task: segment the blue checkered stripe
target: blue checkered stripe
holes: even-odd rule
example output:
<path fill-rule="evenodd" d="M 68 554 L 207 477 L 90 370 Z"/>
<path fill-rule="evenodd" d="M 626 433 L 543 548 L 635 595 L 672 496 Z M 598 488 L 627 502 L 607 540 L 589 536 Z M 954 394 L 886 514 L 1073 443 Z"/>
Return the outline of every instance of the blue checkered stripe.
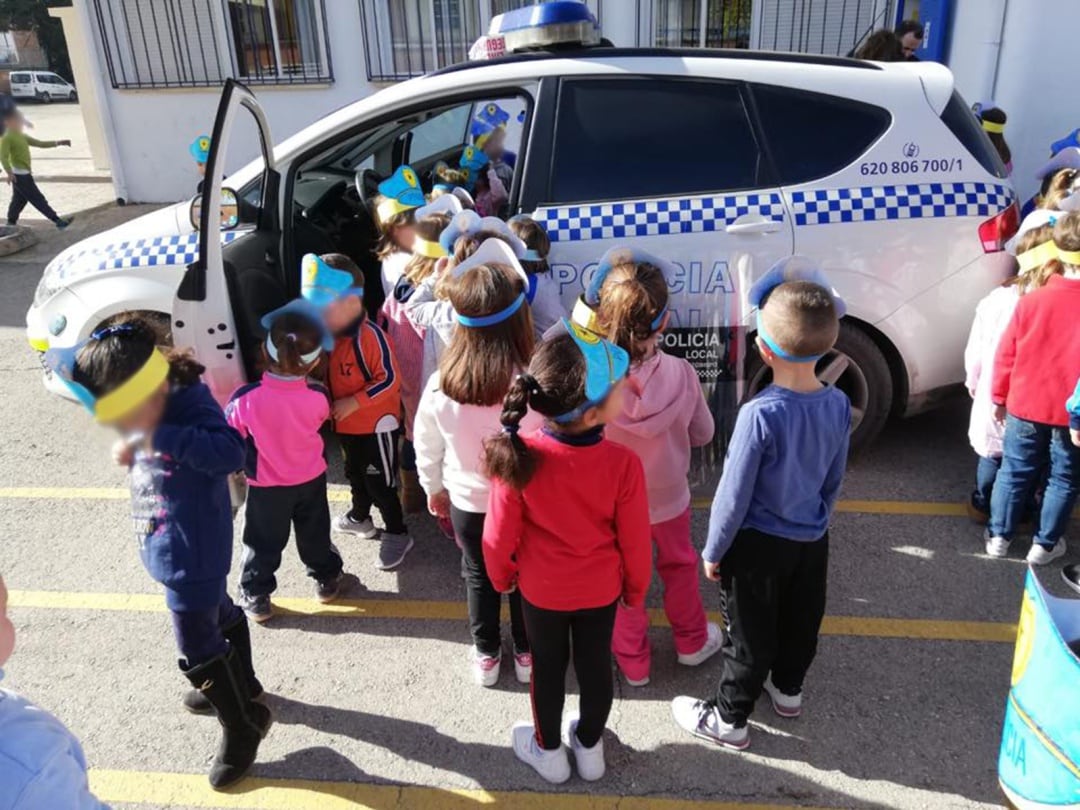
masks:
<path fill-rule="evenodd" d="M 197 259 L 199 248 L 199 233 L 187 234 L 136 240 L 74 251 L 61 259 L 58 274 L 62 279 L 74 274 L 82 275 L 100 271 L 170 265 L 188 265 Z M 250 231 L 228 231 L 221 234 L 222 244 L 227 244 Z"/>
<path fill-rule="evenodd" d="M 727 196 L 684 198 L 574 206 L 538 210 L 533 217 L 545 227 L 552 242 L 609 239 L 719 231 L 739 217 L 751 214 L 758 214 L 781 221 L 785 218 L 783 202 L 779 194 L 746 194 Z"/>
<path fill-rule="evenodd" d="M 857 222 L 948 217 L 989 217 L 1008 207 L 1014 200 L 1013 192 L 1004 186 L 982 183 L 899 185 L 797 191 L 790 194 L 792 215 L 797 226 Z"/>

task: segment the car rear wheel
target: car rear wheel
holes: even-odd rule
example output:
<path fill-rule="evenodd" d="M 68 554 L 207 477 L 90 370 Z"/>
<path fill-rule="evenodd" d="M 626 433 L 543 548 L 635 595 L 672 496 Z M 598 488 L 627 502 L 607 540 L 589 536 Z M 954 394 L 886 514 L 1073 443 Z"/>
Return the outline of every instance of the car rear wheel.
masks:
<path fill-rule="evenodd" d="M 817 362 L 815 370 L 819 380 L 836 386 L 850 398 L 852 410 L 852 426 L 851 449 L 855 451 L 866 447 L 879 435 L 887 420 L 893 403 L 893 380 L 887 361 L 880 349 L 861 329 L 843 320 L 835 347 Z M 751 397 L 772 383 L 772 372 L 754 349 L 748 353 L 747 372 L 747 398 Z"/>
<path fill-rule="evenodd" d="M 68 100 L 71 102 L 76 102 L 77 100 L 77 95 L 76 91 L 72 90 L 68 95 Z"/>

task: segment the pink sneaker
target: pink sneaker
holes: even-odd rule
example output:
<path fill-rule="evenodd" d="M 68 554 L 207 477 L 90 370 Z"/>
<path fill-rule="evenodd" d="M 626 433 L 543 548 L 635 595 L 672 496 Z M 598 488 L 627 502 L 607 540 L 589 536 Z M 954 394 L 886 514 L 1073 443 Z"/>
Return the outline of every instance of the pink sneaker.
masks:
<path fill-rule="evenodd" d="M 438 527 L 447 539 L 457 542 L 456 534 L 453 528 L 452 521 L 448 518 L 440 517 L 436 519 Z"/>
<path fill-rule="evenodd" d="M 527 652 L 514 652 L 514 659 L 515 677 L 518 682 L 524 684 L 529 684 L 531 681 L 533 662 L 531 653 Z"/>
<path fill-rule="evenodd" d="M 492 687 L 498 682 L 500 671 L 501 657 L 484 655 L 473 647 L 472 655 L 472 671 L 474 680 L 479 686 Z"/>

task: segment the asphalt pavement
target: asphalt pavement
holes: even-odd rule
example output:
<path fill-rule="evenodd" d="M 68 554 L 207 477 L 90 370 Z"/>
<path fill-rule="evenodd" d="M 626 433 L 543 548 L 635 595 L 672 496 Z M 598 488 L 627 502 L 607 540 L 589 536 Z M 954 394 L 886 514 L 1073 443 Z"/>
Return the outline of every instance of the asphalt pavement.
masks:
<path fill-rule="evenodd" d="M 514 758 L 507 744 L 512 722 L 529 717 L 528 693 L 506 670 L 497 689 L 485 690 L 471 684 L 459 554 L 424 515 L 409 519 L 418 545 L 397 573 L 375 571 L 377 544 L 343 536 L 337 541 L 355 581 L 342 604 L 320 607 L 293 551 L 286 551 L 277 594 L 278 616 L 253 632 L 257 667 L 276 718 L 251 778 L 227 795 L 210 792 L 204 776 L 219 733 L 213 720 L 187 715 L 179 703 L 184 686 L 160 592 L 140 566 L 128 516 L 124 472 L 109 462 L 110 436 L 76 406 L 45 394 L 22 330 L 24 313 L 54 242 L 45 242 L 22 260 L 0 262 L 0 571 L 11 591 L 18 642 L 3 683 L 57 714 L 84 743 L 94 790 L 120 808 L 220 807 L 289 810 L 296 808 L 529 808 L 535 810 L 751 810 L 774 806 L 930 808 L 1000 807 L 996 762 L 1025 565 L 1026 543 L 1016 543 L 1013 560 L 997 561 L 982 556 L 981 530 L 966 521 L 961 505 L 974 474 L 974 458 L 966 444 L 966 403 L 956 400 L 938 412 L 890 425 L 880 442 L 850 465 L 832 535 L 828 617 L 799 721 L 779 720 L 762 700 L 753 719 L 751 750 L 742 754 L 719 751 L 684 735 L 670 719 L 669 700 L 679 694 L 706 695 L 716 684 L 718 661 L 691 670 L 677 665 L 669 629 L 654 626 L 652 685 L 635 690 L 620 682 L 605 742 L 609 770 L 603 781 L 550 787 Z M 334 512 L 346 507 L 340 464 L 330 470 Z M 715 587 L 701 580 L 709 610 L 719 607 Z M 697 511 L 695 541 L 702 543 L 707 514 Z M 101 220 L 127 217 L 132 211 L 113 211 Z M 662 604 L 655 587 L 649 605 Z"/>

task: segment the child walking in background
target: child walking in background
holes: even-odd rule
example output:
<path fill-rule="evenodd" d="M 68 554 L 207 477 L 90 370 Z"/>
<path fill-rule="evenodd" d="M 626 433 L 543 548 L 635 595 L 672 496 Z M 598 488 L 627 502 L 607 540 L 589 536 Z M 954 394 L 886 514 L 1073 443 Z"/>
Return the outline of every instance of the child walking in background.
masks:
<path fill-rule="evenodd" d="M 337 530 L 364 538 L 380 540 L 378 568 L 389 571 L 399 566 L 414 545 L 405 525 L 397 488 L 398 459 L 397 442 L 401 406 L 399 373 L 391 348 L 382 330 L 367 317 L 363 302 L 363 276 L 358 266 L 344 254 L 326 254 L 320 257 L 309 254 L 303 258 L 301 294 L 321 311 L 325 326 L 335 338 L 329 361 L 328 380 L 332 400 L 331 415 L 344 456 L 345 474 L 350 483 L 352 506 L 336 521 Z M 381 532 L 375 527 L 370 514 L 373 505 L 379 509 L 385 526 Z"/>
<path fill-rule="evenodd" d="M 772 269 L 751 289 L 751 303 L 758 307 L 757 347 L 773 374 L 773 383 L 740 409 L 720 483 L 714 500 L 703 558 L 706 577 L 721 582 L 722 605 L 728 627 L 722 650 L 723 668 L 716 694 L 710 701 L 678 696 L 672 703 L 673 719 L 685 731 L 724 747 L 744 750 L 749 744 L 747 721 L 763 688 L 770 697 L 775 712 L 782 717 L 799 716 L 804 679 L 814 657 L 826 600 L 829 523 L 845 470 L 852 411 L 847 396 L 832 386 L 823 386 L 815 377 L 815 361 L 831 349 L 837 338 L 844 304 L 819 282 L 822 276 L 805 260 L 792 256 Z"/>
<path fill-rule="evenodd" d="M 970 442 L 978 457 L 975 486 L 967 505 L 970 518 L 981 526 L 989 521 L 991 495 L 1001 461 L 1004 426 L 994 417 L 994 407 L 991 397 L 991 386 L 994 358 L 1002 336 L 1022 295 L 1045 285 L 1050 276 L 1060 274 L 1061 268 L 1052 239 L 1053 213 L 1040 208 L 1027 216 L 1010 246 L 1017 256 L 1020 273 L 992 291 L 978 303 L 965 351 L 966 386 L 973 400 L 968 433 Z"/>
<path fill-rule="evenodd" d="M 0 163 L 6 174 L 6 181 L 11 187 L 12 195 L 7 214 L 7 225 L 16 225 L 23 210 L 28 203 L 62 230 L 70 224 L 72 217 L 62 218 L 51 207 L 35 181 L 32 172 L 30 147 L 43 148 L 70 147 L 70 140 L 42 141 L 25 134 L 25 120 L 18 109 L 12 107 L 3 118 L 4 133 L 0 140 Z"/>
<path fill-rule="evenodd" d="M 679 664 L 698 666 L 718 651 L 722 641 L 721 627 L 707 621 L 699 589 L 698 558 L 691 539 L 691 495 L 688 482 L 691 448 L 709 443 L 715 427 L 694 368 L 685 360 L 668 355 L 659 346 L 659 339 L 668 322 L 668 282 L 660 267 L 665 263 L 640 251 L 614 247 L 602 258 L 591 283 L 600 286 L 597 319 L 603 334 L 630 354 L 630 383 L 625 388 L 623 410 L 607 425 L 607 438 L 633 449 L 643 462 L 649 499 L 651 534 L 656 551 L 656 567 L 664 586 L 664 608 L 672 627 Z M 650 680 L 651 654 L 648 637 L 648 617 L 644 607 L 621 606 L 617 612 L 613 646 L 616 661 L 630 686 L 646 686 Z"/>
<path fill-rule="evenodd" d="M 207 387 L 198 380 L 204 368 L 186 354 L 173 350 L 166 356 L 156 346 L 156 332 L 148 323 L 132 319 L 97 330 L 79 350 L 50 350 L 45 360 L 98 421 L 116 428 L 122 435 L 112 451 L 117 464 L 130 468 L 133 517 L 142 561 L 152 577 L 163 585 L 180 655 L 179 667 L 198 694 L 186 696 L 185 705 L 198 711 L 208 703 L 222 725 L 223 737 L 210 769 L 209 784 L 222 789 L 242 778 L 254 762 L 260 742 L 272 723 L 270 710 L 253 699 L 263 691 L 253 670 L 250 639 L 245 615 L 227 595 L 226 582 L 231 562 L 233 525 L 227 475 L 244 467 L 245 441 L 229 425 Z"/>
<path fill-rule="evenodd" d="M 533 351 L 533 329 L 528 306 L 524 305 L 525 274 L 508 246 L 497 240 L 488 240 L 474 255 L 455 268 L 445 283 L 459 326 L 441 360 L 439 371 L 432 376 L 424 390 L 416 420 L 415 445 L 420 483 L 429 494 L 429 510 L 436 516 L 450 519 L 463 553 L 470 627 L 474 646 L 471 662 L 473 678 L 479 685 L 489 687 L 498 683 L 502 658 L 501 621 L 501 596 L 491 583 L 484 562 L 482 543 L 490 484 L 482 467 L 483 441 L 499 432 L 502 403 L 515 376 L 526 368 Z M 522 613 L 520 594 L 515 591 L 509 597 L 515 676 L 520 683 L 530 682 L 532 661 Z M 524 416 L 523 427 L 528 430 L 538 428 L 543 420 L 532 414 Z"/>
<path fill-rule="evenodd" d="M 1008 118 L 1005 112 L 998 107 L 991 101 L 976 104 L 974 110 L 980 121 L 982 127 L 987 134 L 996 151 L 1004 164 L 1009 175 L 1013 173 L 1012 153 L 1005 139 L 1004 134 Z"/>
<path fill-rule="evenodd" d="M 526 215 L 518 215 L 508 221 L 509 228 L 526 245 L 526 253 L 520 262 L 529 277 L 527 296 L 532 312 L 534 325 L 538 340 L 567 314 L 562 302 L 558 284 L 551 274 L 548 261 L 551 245 L 549 236 L 543 225 Z"/>
<path fill-rule="evenodd" d="M 341 556 L 331 542 L 331 522 L 327 496 L 326 463 L 320 427 L 330 418 L 330 400 L 327 388 L 306 378 L 334 342 L 320 322 L 319 311 L 301 298 L 263 317 L 262 325 L 267 331 L 265 350 L 269 366 L 260 381 L 237 389 L 225 408 L 226 420 L 247 442 L 245 469 L 249 486 L 243 531 L 244 549 L 240 579 L 240 604 L 249 617 L 261 623 L 272 617 L 271 595 L 276 588 L 275 576 L 292 527 L 295 531 L 297 553 L 316 584 L 316 596 L 321 603 L 333 602 L 339 592 L 343 564 Z"/>
<path fill-rule="evenodd" d="M 582 779 L 597 780 L 605 773 L 602 735 L 613 701 L 611 643 L 617 603 L 635 608 L 643 606 L 651 575 L 648 505 L 642 463 L 631 450 L 604 438 L 604 426 L 621 412 L 621 387 L 630 363 L 625 351 L 563 321 L 566 332 L 540 344 L 526 373 L 516 376 L 505 399 L 501 419 L 503 431 L 485 443 L 485 463 L 492 482 L 483 540 L 485 562 L 492 584 L 500 593 L 519 589 L 533 660 L 532 695 L 533 723 L 516 724 L 511 735 L 514 754 L 552 784 L 564 782 L 570 777 L 570 764 L 560 735 L 565 697 L 565 673 L 572 656 L 580 691 L 580 715 L 568 717 L 563 732 Z M 531 408 L 546 419 L 541 431 L 521 434 L 521 423 Z"/>
<path fill-rule="evenodd" d="M 1069 416 L 1063 405 L 1069 397 L 1080 374 L 1080 333 L 1076 316 L 1080 309 L 1080 214 L 1070 213 L 1057 217 L 1052 237 L 1062 269 L 1061 275 L 1051 275 L 1045 286 L 1021 298 L 1000 342 L 994 364 L 991 395 L 997 419 L 1005 423 L 1002 460 L 992 494 L 990 520 L 986 534 L 986 552 L 993 557 L 1006 556 L 1031 491 L 1044 467 L 1049 471 L 1036 533 L 1026 560 L 1033 565 L 1044 565 L 1066 553 L 1064 534 L 1080 489 L 1080 451 L 1072 443 L 1068 432 Z"/>
<path fill-rule="evenodd" d="M 375 202 L 375 211 L 380 237 L 375 249 L 376 255 L 381 262 L 381 275 L 384 296 L 389 297 L 411 257 L 415 230 L 414 211 L 427 203 L 415 171 L 407 165 L 402 165 L 388 178 L 378 185 L 379 196 Z"/>

